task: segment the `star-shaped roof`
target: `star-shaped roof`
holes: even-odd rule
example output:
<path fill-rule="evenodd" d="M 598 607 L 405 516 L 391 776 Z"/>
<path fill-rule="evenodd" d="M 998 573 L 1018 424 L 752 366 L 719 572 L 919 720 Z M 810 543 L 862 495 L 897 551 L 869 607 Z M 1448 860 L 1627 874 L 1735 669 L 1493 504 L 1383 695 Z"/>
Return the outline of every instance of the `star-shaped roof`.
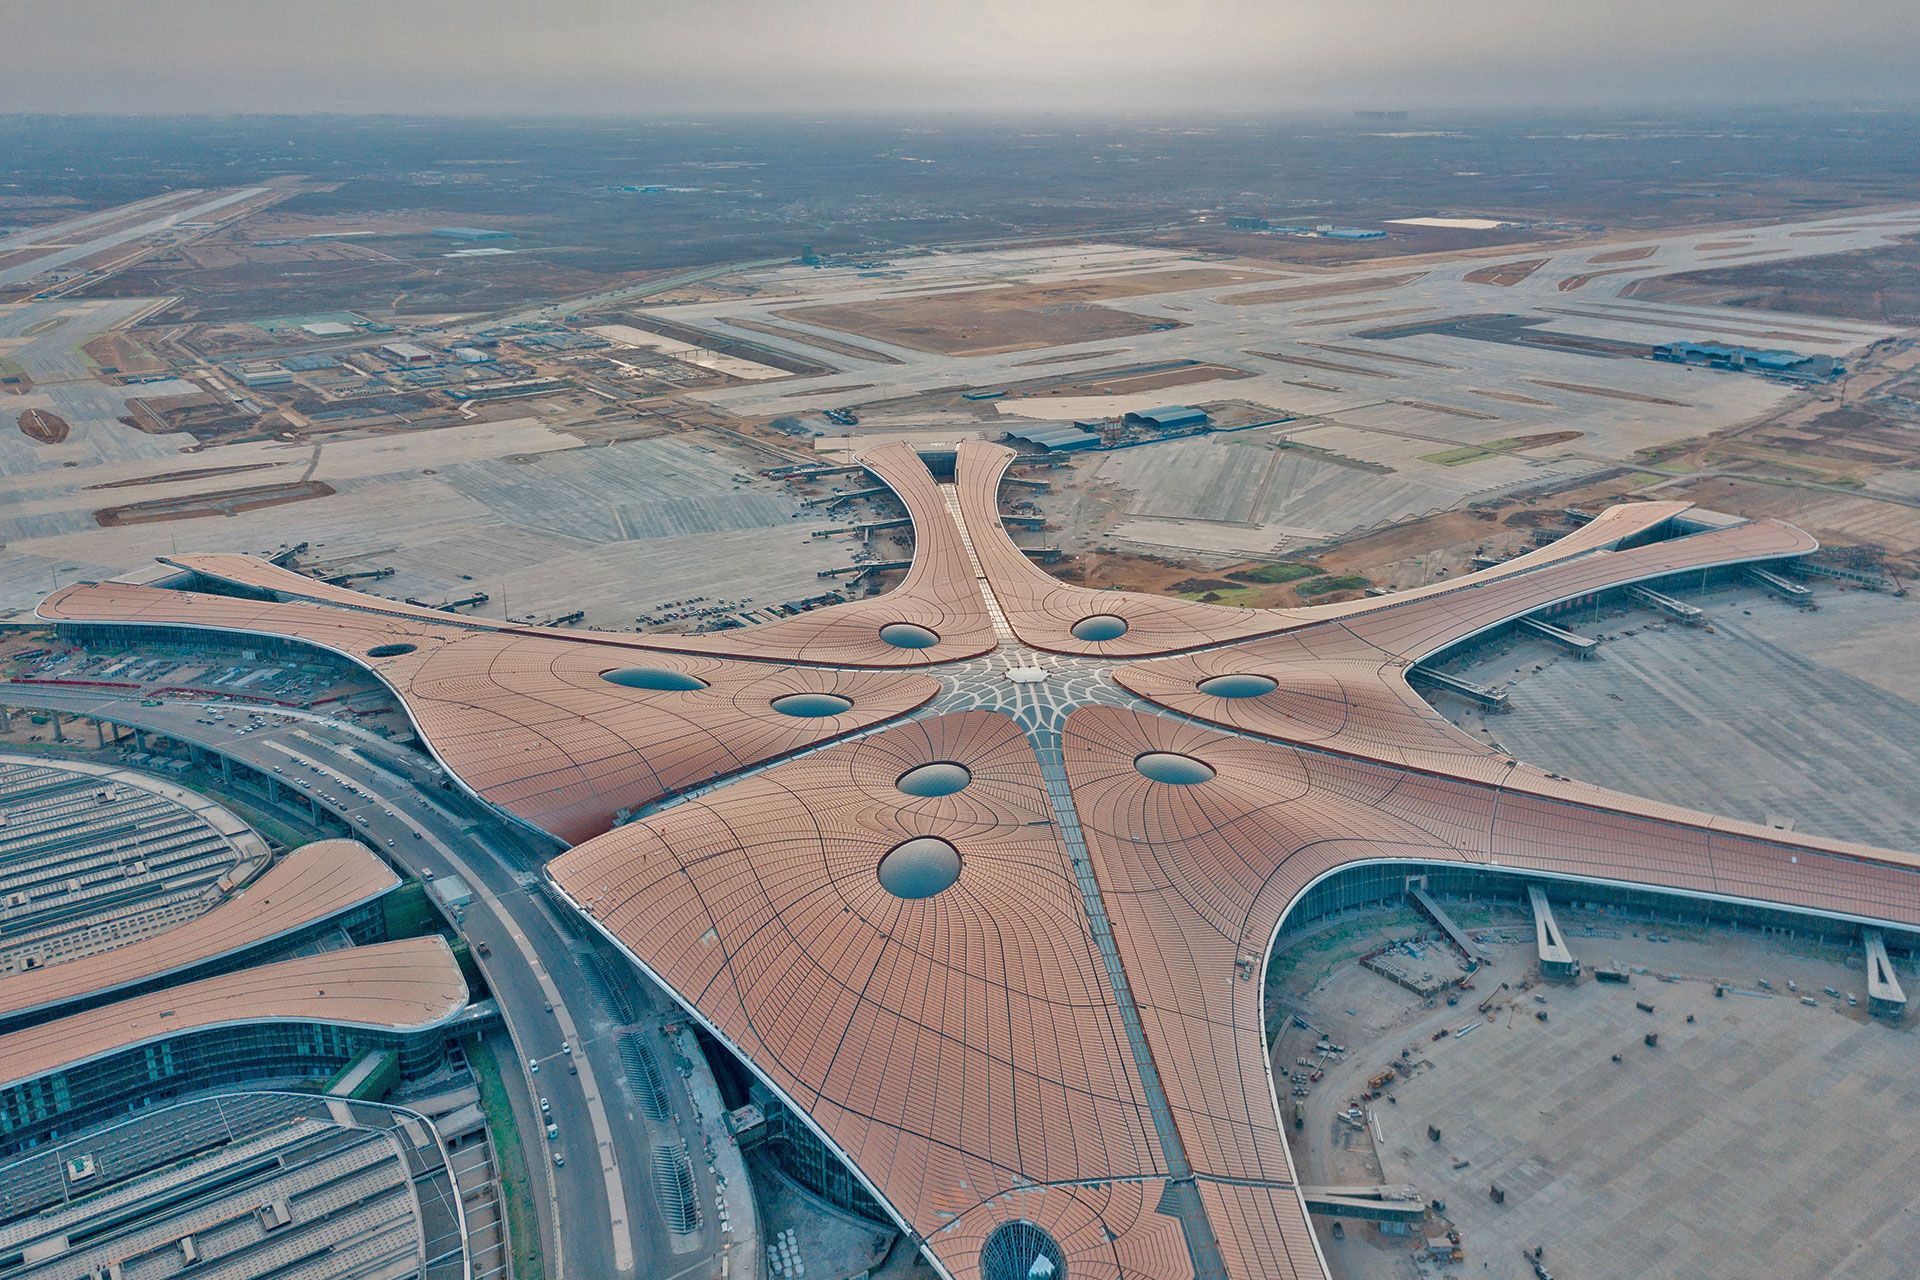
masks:
<path fill-rule="evenodd" d="M 1813 540 L 1780 521 L 1692 520 L 1684 502 L 1619 505 L 1560 541 L 1489 569 L 1399 595 L 1291 610 L 1236 609 L 1059 583 L 1006 536 L 997 493 L 1012 452 L 969 441 L 944 486 L 903 446 L 883 446 L 863 460 L 908 506 L 917 546 L 906 580 L 889 594 L 721 635 L 621 637 L 455 619 L 312 582 L 245 556 L 178 556 L 173 563 L 257 598 L 106 584 L 72 587 L 43 603 L 41 616 L 65 622 L 222 628 L 318 643 L 370 668 L 396 691 L 431 750 L 474 794 L 576 846 L 549 865 L 556 886 L 807 1119 L 950 1277 L 1007 1280 L 1056 1266 L 1068 1277 L 1316 1277 L 1324 1274 L 1284 1139 L 1264 1044 L 1263 960 L 1289 908 L 1318 880 L 1360 863 L 1456 863 L 1522 874 L 1594 879 L 1908 925 L 1920 924 L 1920 864 L 1911 855 L 1776 831 L 1580 784 L 1514 760 L 1456 730 L 1406 683 L 1410 669 L 1441 650 L 1526 614 L 1622 585 L 1811 552 Z"/>

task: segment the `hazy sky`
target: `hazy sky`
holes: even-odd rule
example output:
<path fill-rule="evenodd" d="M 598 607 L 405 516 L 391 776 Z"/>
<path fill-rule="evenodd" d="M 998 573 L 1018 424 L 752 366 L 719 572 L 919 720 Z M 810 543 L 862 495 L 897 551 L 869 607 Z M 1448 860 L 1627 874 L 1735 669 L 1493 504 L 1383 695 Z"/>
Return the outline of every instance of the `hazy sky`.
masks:
<path fill-rule="evenodd" d="M 0 83 L 0 111 L 200 112 L 635 113 L 968 109 L 1162 112 L 1184 110 L 1812 101 L 1920 101 L 1920 0 L 1025 0 L 357 0 L 0 0 L 0 37 L 9 53 Z"/>

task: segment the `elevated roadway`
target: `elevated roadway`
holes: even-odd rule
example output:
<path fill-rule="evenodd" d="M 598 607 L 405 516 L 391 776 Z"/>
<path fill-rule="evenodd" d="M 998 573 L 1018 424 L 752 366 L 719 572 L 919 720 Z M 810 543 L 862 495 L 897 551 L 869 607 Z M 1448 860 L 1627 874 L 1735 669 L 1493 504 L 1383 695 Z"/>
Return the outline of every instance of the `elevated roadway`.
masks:
<path fill-rule="evenodd" d="M 666 1126 L 644 1115 L 627 1082 L 616 1033 L 623 1030 L 653 1031 L 678 1015 L 671 1005 L 637 983 L 628 987 L 635 1017 L 624 1021 L 601 997 L 593 952 L 604 943 L 559 912 L 536 887 L 540 852 L 528 849 L 501 823 L 443 784 L 442 772 L 422 755 L 321 717 L 267 713 L 263 729 L 247 734 L 199 723 L 209 703 L 164 701 L 151 707 L 132 697 L 0 683 L 0 705 L 100 720 L 185 742 L 223 761 L 266 793 L 249 798 L 302 815 L 304 798 L 323 790 L 342 803 L 313 802 L 330 822 L 371 845 L 408 875 L 463 878 L 475 895 L 461 928 L 501 1008 L 521 1061 L 500 1064 L 507 1079 L 525 1085 L 515 1104 L 542 1226 L 550 1277 L 701 1277 L 743 1273 L 725 1255 L 758 1252 L 746 1218 L 735 1208 L 732 1236 L 722 1235 L 708 1212 L 694 1238 L 672 1236 L 659 1212 L 647 1173 L 654 1143 L 683 1140 L 696 1152 L 705 1141 L 690 1105 L 679 1105 Z M 546 1097 L 561 1137 L 548 1143 L 536 1100 Z M 223 703 L 231 721 L 238 704 Z M 567 1162 L 552 1163 L 555 1147 Z"/>

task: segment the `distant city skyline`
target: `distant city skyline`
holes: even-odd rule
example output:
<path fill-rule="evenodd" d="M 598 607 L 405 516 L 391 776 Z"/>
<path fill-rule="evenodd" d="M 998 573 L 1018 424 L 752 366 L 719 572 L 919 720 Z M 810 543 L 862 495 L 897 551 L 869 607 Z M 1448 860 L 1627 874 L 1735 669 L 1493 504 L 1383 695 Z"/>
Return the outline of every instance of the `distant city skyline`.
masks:
<path fill-rule="evenodd" d="M 1173 6 L 1144 0 L 983 0 L 904 5 L 868 0 L 713 0 L 697 5 L 580 0 L 541 6 L 490 0 L 304 0 L 16 0 L 0 9 L 13 57 L 0 90 L 0 112 L 202 113 L 207 112 L 511 114 L 1031 110 L 1127 112 L 1741 104 L 1812 102 L 1920 102 L 1920 27 L 1905 0 L 1830 0 L 1814 8 L 1781 0 L 1702 0 L 1682 7 L 1644 0 L 1594 0 L 1578 7 L 1507 0 L 1351 0 L 1338 4 L 1220 0 Z"/>

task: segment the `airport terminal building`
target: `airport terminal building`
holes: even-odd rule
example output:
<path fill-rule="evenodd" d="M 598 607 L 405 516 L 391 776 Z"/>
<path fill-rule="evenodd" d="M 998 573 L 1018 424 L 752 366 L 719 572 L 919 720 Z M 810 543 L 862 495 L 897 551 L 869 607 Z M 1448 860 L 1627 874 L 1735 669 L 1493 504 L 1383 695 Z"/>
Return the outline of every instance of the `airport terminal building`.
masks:
<path fill-rule="evenodd" d="M 1767 927 L 1900 931 L 1920 927 L 1920 863 L 1910 854 L 1796 834 L 1639 799 L 1538 770 L 1456 730 L 1413 690 L 1433 656 L 1572 602 L 1738 566 L 1780 568 L 1816 545 L 1779 521 L 1711 517 L 1678 502 L 1629 502 L 1522 556 L 1400 594 L 1277 611 L 1077 588 L 1042 573 L 1004 528 L 999 496 L 1012 451 L 970 440 L 943 484 L 902 444 L 870 451 L 864 465 L 897 495 L 915 528 L 913 563 L 894 592 L 724 634 L 628 636 L 496 623 L 373 599 L 243 556 L 171 556 L 183 589 L 123 583 L 76 584 L 47 599 L 39 613 L 71 637 L 237 637 L 320 649 L 365 667 L 393 690 L 426 747 L 463 788 L 568 851 L 547 866 L 552 887 L 753 1071 L 765 1092 L 848 1170 L 845 1199 L 889 1214 L 942 1275 L 963 1280 L 1320 1277 L 1326 1272 L 1283 1130 L 1266 1052 L 1265 959 L 1282 929 L 1427 891 L 1596 896 Z M 266 1075 L 334 1062 L 378 1042 L 420 1067 L 465 1005 L 450 975 L 421 953 L 404 982 L 300 975 L 254 997 L 244 1030 L 194 1004 L 101 1010 L 0 1039 L 7 1132 L 29 1141 L 223 1056 L 252 1056 Z"/>

